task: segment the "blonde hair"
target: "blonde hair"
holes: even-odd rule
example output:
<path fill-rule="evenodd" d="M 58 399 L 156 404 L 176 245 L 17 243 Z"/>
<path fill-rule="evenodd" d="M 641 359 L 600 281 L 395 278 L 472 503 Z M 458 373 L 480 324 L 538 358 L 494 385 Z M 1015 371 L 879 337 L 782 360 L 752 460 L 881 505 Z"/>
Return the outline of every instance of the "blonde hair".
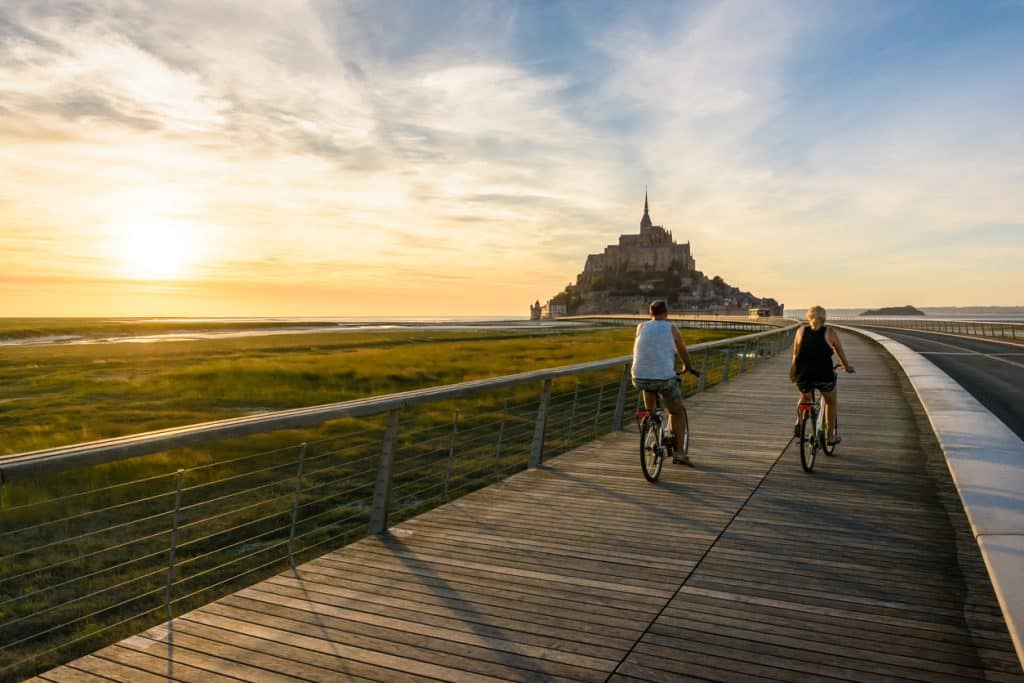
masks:
<path fill-rule="evenodd" d="M 817 330 L 823 326 L 826 320 L 826 312 L 824 308 L 819 305 L 816 305 L 811 307 L 807 310 L 806 315 L 812 329 Z"/>

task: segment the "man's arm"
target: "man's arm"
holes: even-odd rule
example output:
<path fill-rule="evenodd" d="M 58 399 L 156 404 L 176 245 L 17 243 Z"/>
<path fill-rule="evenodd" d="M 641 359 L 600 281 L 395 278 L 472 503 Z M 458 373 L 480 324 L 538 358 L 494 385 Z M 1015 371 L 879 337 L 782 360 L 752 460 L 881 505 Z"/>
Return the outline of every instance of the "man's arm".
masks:
<path fill-rule="evenodd" d="M 836 352 L 839 357 L 844 370 L 848 373 L 854 373 L 855 371 L 854 367 L 850 364 L 846 356 L 841 342 L 837 333 L 829 326 L 826 333 L 827 340 Z"/>
<path fill-rule="evenodd" d="M 676 351 L 682 360 L 685 369 L 694 369 L 694 365 L 689 355 L 679 329 L 673 326 L 671 328 Z"/>

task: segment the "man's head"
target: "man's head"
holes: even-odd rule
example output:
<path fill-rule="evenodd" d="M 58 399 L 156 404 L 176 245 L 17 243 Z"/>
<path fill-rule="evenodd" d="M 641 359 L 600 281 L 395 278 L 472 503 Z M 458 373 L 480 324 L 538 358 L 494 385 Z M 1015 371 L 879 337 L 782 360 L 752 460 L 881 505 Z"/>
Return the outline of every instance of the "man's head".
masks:
<path fill-rule="evenodd" d="M 667 301 L 660 299 L 651 302 L 650 307 L 650 316 L 654 319 L 663 319 L 667 318 L 668 312 Z"/>

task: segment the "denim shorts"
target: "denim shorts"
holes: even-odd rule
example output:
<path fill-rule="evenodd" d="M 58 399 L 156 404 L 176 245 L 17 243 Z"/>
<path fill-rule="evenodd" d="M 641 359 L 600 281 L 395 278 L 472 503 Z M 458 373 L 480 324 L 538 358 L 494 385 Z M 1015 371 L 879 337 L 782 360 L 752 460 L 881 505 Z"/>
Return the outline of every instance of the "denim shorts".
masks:
<path fill-rule="evenodd" d="M 837 385 L 837 378 L 834 374 L 831 380 L 817 380 L 804 383 L 797 383 L 798 390 L 803 393 L 810 393 L 812 389 L 816 389 L 821 392 L 829 392 L 834 390 Z"/>
<path fill-rule="evenodd" d="M 667 407 L 682 401 L 683 397 L 682 394 L 681 383 L 678 377 L 674 377 L 669 379 L 655 380 L 633 378 L 633 385 L 638 389 L 653 392 L 660 394 Z"/>

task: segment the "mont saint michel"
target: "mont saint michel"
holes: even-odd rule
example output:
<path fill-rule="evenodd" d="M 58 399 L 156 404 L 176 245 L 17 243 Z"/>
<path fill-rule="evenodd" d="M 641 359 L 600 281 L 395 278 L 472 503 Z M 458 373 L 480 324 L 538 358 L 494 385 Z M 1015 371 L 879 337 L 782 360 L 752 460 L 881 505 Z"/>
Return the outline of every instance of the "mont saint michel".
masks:
<path fill-rule="evenodd" d="M 575 282 L 553 296 L 543 306 L 538 299 L 531 307 L 531 319 L 547 319 L 570 315 L 632 313 L 645 313 L 651 299 L 664 298 L 674 312 L 691 311 L 746 314 L 749 309 L 763 309 L 770 315 L 783 315 L 783 305 L 771 298 L 763 298 L 728 284 L 721 276 L 708 277 L 697 269 L 689 241 L 679 245 L 664 226 L 652 224 L 646 193 L 639 234 L 621 234 L 617 244 L 607 245 L 602 253 L 590 254 Z"/>

